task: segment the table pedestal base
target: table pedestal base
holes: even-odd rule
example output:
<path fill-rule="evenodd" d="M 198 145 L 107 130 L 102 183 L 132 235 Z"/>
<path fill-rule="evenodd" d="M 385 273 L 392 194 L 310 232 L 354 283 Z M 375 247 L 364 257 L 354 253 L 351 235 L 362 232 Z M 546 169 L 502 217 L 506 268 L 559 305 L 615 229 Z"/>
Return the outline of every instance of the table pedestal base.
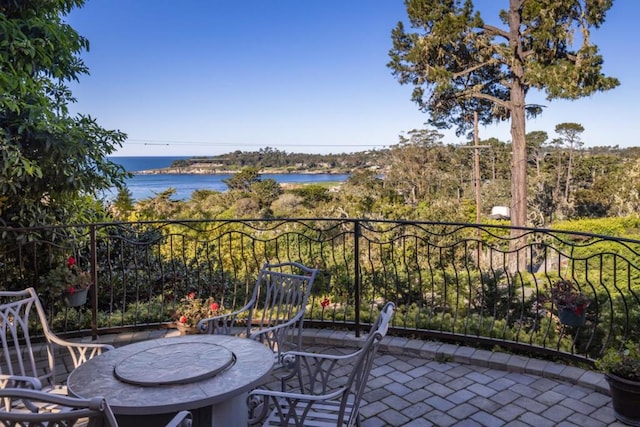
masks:
<path fill-rule="evenodd" d="M 212 406 L 190 410 L 193 420 L 192 427 L 246 427 L 248 424 L 248 411 L 246 403 L 247 393 L 244 393 Z M 169 414 L 143 415 L 116 415 L 119 427 L 158 427 L 166 425 L 177 413 L 171 413 Z"/>
<path fill-rule="evenodd" d="M 219 404 L 210 407 L 211 427 L 233 427 L 238 426 L 244 427 L 248 425 L 248 411 L 246 399 L 247 399 L 248 393 L 243 393 Z"/>

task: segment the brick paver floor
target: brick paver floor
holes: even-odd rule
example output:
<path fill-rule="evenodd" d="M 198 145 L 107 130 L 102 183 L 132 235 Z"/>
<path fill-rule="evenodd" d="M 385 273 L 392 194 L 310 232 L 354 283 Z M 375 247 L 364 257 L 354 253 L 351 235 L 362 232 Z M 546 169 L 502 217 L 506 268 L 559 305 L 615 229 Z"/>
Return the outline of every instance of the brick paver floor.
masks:
<path fill-rule="evenodd" d="M 490 426 L 578 426 L 583 427 L 624 426 L 615 420 L 606 382 L 601 374 L 552 362 L 449 344 L 385 336 L 371 373 L 361 410 L 363 427 L 402 426 Z M 305 335 L 305 350 L 314 351 L 347 352 L 358 346 L 358 340 L 349 332 L 324 330 L 306 330 Z M 117 334 L 100 337 L 100 341 L 121 345 L 142 339 L 178 335 L 174 330 Z"/>

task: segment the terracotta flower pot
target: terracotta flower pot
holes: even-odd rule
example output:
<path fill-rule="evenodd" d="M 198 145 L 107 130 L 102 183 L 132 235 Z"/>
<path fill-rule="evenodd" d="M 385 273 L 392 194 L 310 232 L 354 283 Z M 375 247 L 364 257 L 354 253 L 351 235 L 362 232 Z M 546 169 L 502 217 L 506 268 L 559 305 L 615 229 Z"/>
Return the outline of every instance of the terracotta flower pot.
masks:
<path fill-rule="evenodd" d="M 605 377 L 609 385 L 612 402 L 616 418 L 623 423 L 634 426 L 640 426 L 640 382 L 626 379 L 611 373 L 606 373 Z"/>
<path fill-rule="evenodd" d="M 177 328 L 181 336 L 186 335 L 190 335 L 197 334 L 198 330 L 196 326 L 192 326 L 179 322 L 176 323 L 176 328 Z"/>

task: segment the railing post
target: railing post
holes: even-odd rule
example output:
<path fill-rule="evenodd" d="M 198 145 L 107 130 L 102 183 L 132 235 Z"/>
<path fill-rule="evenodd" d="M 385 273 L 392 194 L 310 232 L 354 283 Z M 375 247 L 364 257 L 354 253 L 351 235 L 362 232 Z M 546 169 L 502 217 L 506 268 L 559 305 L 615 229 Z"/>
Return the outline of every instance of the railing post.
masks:
<path fill-rule="evenodd" d="M 92 302 L 91 315 L 91 332 L 92 340 L 97 340 L 97 322 L 98 288 L 98 266 L 97 253 L 96 230 L 95 224 L 91 224 L 89 229 L 90 231 L 90 251 L 91 273 L 93 286 L 90 293 Z"/>
<path fill-rule="evenodd" d="M 361 285 L 360 256 L 360 247 L 359 242 L 361 235 L 361 225 L 359 220 L 355 220 L 354 223 L 354 297 L 355 319 L 354 318 L 355 326 L 355 336 L 360 337 L 360 311 Z"/>

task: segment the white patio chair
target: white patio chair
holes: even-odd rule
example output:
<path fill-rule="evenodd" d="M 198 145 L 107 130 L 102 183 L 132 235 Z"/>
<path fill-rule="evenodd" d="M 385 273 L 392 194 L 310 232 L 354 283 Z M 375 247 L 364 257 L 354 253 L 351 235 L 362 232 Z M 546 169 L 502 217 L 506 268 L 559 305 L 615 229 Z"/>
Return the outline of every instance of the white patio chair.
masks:
<path fill-rule="evenodd" d="M 106 400 L 100 396 L 89 399 L 82 399 L 33 390 L 9 388 L 0 389 L 0 399 L 4 404 L 0 410 L 0 426 L 5 427 L 66 427 L 78 425 L 93 427 L 118 427 L 117 421 Z M 181 410 L 165 427 L 190 427 L 192 418 L 190 412 Z M 51 407 L 55 407 L 54 412 L 46 409 Z"/>
<path fill-rule="evenodd" d="M 263 426 L 347 426 L 360 425 L 359 408 L 368 379 L 380 342 L 386 334 L 394 309 L 394 303 L 386 303 L 372 327 L 361 349 L 346 355 L 336 355 L 293 351 L 283 354 L 284 366 L 291 366 L 294 373 L 286 380 L 282 380 L 282 391 L 258 389 L 251 392 L 248 399 L 250 411 L 250 422 L 255 423 L 265 419 Z M 270 406 L 274 407 L 266 416 Z"/>
<path fill-rule="evenodd" d="M 39 389 L 46 391 L 61 390 L 65 394 L 64 387 L 56 381 L 56 350 L 61 349 L 66 349 L 74 368 L 104 351 L 113 349 L 112 345 L 93 343 L 80 343 L 64 340 L 54 334 L 48 326 L 46 316 L 36 292 L 32 287 L 19 291 L 0 291 L 0 343 L 2 347 L 0 351 L 0 388 L 11 387 Z M 34 336 L 42 334 L 44 339 L 43 343 L 33 342 Z M 39 360 L 45 357 L 37 354 L 43 346 L 46 354 L 46 360 Z M 41 329 L 33 332 L 32 327 L 38 323 Z"/>
<path fill-rule="evenodd" d="M 277 356 L 289 349 L 301 350 L 304 315 L 311 289 L 317 273 L 317 269 L 309 268 L 301 264 L 292 262 L 273 264 L 265 264 L 260 271 L 250 299 L 245 306 L 234 312 L 200 320 L 198 324 L 198 330 L 204 333 L 231 335 L 240 335 L 260 341 L 270 347 Z"/>

